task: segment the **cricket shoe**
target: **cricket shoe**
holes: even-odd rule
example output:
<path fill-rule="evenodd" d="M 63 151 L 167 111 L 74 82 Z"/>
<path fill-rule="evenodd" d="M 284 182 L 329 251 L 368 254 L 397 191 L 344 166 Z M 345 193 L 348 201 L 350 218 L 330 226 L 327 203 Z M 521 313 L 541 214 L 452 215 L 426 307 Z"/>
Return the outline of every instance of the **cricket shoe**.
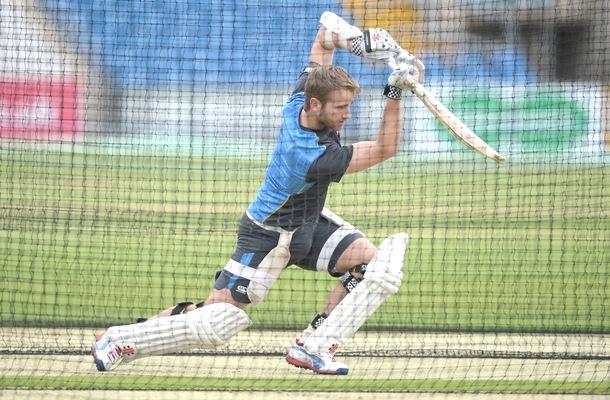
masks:
<path fill-rule="evenodd" d="M 345 364 L 335 361 L 335 360 L 331 353 L 312 354 L 306 351 L 303 346 L 295 343 L 291 348 L 286 357 L 288 363 L 297 367 L 311 370 L 315 373 L 329 375 L 348 375 L 349 369 Z"/>
<path fill-rule="evenodd" d="M 129 352 L 129 349 L 123 349 L 119 346 L 111 342 L 109 338 L 105 335 L 96 340 L 91 349 L 91 353 L 98 371 L 109 371 L 117 367 L 124 359 L 124 351 Z"/>
<path fill-rule="evenodd" d="M 338 346 L 337 344 L 333 344 L 329 350 L 328 353 L 331 357 L 333 360 L 338 350 Z M 295 337 L 294 345 L 301 346 L 301 347 L 304 346 L 304 338 L 302 337 L 297 337 L 296 339 Z M 306 335 L 305 338 L 307 337 Z"/>

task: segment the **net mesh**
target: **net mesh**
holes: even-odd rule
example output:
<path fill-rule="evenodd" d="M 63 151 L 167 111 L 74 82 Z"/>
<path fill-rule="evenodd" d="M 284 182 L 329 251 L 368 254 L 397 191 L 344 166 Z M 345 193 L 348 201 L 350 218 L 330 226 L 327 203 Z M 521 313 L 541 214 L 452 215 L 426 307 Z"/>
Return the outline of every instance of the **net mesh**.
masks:
<path fill-rule="evenodd" d="M 114 396 L 103 390 L 264 390 L 268 391 L 572 393 L 607 394 L 610 366 L 610 255 L 609 168 L 610 9 L 604 0 L 539 2 L 481 1 L 314 1 L 305 3 L 277 0 L 199 2 L 186 0 L 128 2 L 124 1 L 6 0 L 0 3 L 0 320 L 0 386 L 5 392 L 17 389 L 94 389 L 87 397 Z M 308 58 L 321 13 L 330 9 L 361 28 L 382 27 L 427 65 L 425 86 L 474 131 L 509 160 L 501 166 L 463 148 L 415 97 L 403 93 L 404 129 L 397 157 L 331 186 L 326 205 L 377 244 L 392 233 L 406 231 L 410 237 L 402 289 L 377 311 L 337 356 L 351 367 L 350 376 L 311 386 L 311 375 L 287 365 L 282 355 L 324 305 L 336 279 L 292 266 L 285 270 L 262 304 L 248 311 L 254 325 L 220 348 L 139 360 L 100 379 L 88 353 L 96 329 L 133 322 L 179 302 L 204 300 L 235 247 L 237 224 L 264 177 L 281 122 L 283 106 Z M 363 87 L 341 136 L 344 144 L 376 139 L 385 100 L 382 94 L 390 69 L 338 50 L 333 61 L 346 68 Z"/>

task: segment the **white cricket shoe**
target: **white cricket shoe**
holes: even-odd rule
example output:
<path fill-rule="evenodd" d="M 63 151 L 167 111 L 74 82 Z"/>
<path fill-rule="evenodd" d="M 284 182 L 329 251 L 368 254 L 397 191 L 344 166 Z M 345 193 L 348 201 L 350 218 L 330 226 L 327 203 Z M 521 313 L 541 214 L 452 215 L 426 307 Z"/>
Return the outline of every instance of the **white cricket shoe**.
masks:
<path fill-rule="evenodd" d="M 336 361 L 331 353 L 311 354 L 306 351 L 303 346 L 296 343 L 291 348 L 289 352 L 286 356 L 286 361 L 292 365 L 297 367 L 311 370 L 316 373 L 330 375 L 347 375 L 350 369 L 344 364 Z"/>
<path fill-rule="evenodd" d="M 91 353 L 98 371 L 108 371 L 117 367 L 123 360 L 123 351 L 121 347 L 111 342 L 107 336 L 105 334 L 94 343 L 91 349 Z"/>

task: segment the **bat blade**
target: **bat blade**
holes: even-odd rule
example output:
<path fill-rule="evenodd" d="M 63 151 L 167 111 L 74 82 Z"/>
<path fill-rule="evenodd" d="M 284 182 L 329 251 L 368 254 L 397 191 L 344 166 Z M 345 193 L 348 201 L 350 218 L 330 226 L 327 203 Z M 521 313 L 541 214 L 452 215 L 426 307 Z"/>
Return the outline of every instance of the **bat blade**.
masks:
<path fill-rule="evenodd" d="M 410 89 L 418 98 L 432 113 L 439 122 L 465 147 L 499 163 L 506 162 L 505 158 L 479 137 L 437 99 L 424 86 L 417 82 L 413 77 L 409 78 Z"/>

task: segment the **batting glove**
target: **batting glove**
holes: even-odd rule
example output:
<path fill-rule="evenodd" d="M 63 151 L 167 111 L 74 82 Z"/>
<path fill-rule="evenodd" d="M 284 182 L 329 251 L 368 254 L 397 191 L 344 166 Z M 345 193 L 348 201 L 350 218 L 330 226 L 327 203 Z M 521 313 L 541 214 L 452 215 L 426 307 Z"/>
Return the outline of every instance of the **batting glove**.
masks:
<path fill-rule="evenodd" d="M 384 61 L 386 62 L 398 55 L 401 49 L 397 43 L 388 32 L 383 29 L 377 28 L 372 28 L 364 31 L 362 36 L 352 38 L 352 45 L 351 52 L 356 55 L 378 61 Z"/>
<path fill-rule="evenodd" d="M 424 82 L 425 70 L 425 66 L 422 61 L 418 59 L 413 55 L 404 49 L 400 48 L 399 52 L 394 59 L 389 61 L 390 66 L 392 66 L 395 70 L 397 66 L 404 64 L 410 65 L 413 69 L 409 73 L 414 77 L 417 82 L 422 83 Z"/>
<path fill-rule="evenodd" d="M 411 87 L 413 81 L 422 83 L 424 78 L 425 68 L 423 63 L 405 50 L 401 49 L 399 55 L 395 58 L 391 58 L 388 63 L 393 68 L 393 72 L 388 79 L 388 83 L 384 91 L 384 95 L 391 99 L 399 100 L 401 97 L 401 90 L 408 89 Z"/>
<path fill-rule="evenodd" d="M 389 77 L 386 85 L 384 91 L 384 95 L 388 98 L 394 100 L 400 100 L 402 96 L 402 90 L 408 88 L 409 84 L 408 77 L 411 76 L 416 69 L 412 64 L 406 63 L 397 64 L 392 73 Z"/>

